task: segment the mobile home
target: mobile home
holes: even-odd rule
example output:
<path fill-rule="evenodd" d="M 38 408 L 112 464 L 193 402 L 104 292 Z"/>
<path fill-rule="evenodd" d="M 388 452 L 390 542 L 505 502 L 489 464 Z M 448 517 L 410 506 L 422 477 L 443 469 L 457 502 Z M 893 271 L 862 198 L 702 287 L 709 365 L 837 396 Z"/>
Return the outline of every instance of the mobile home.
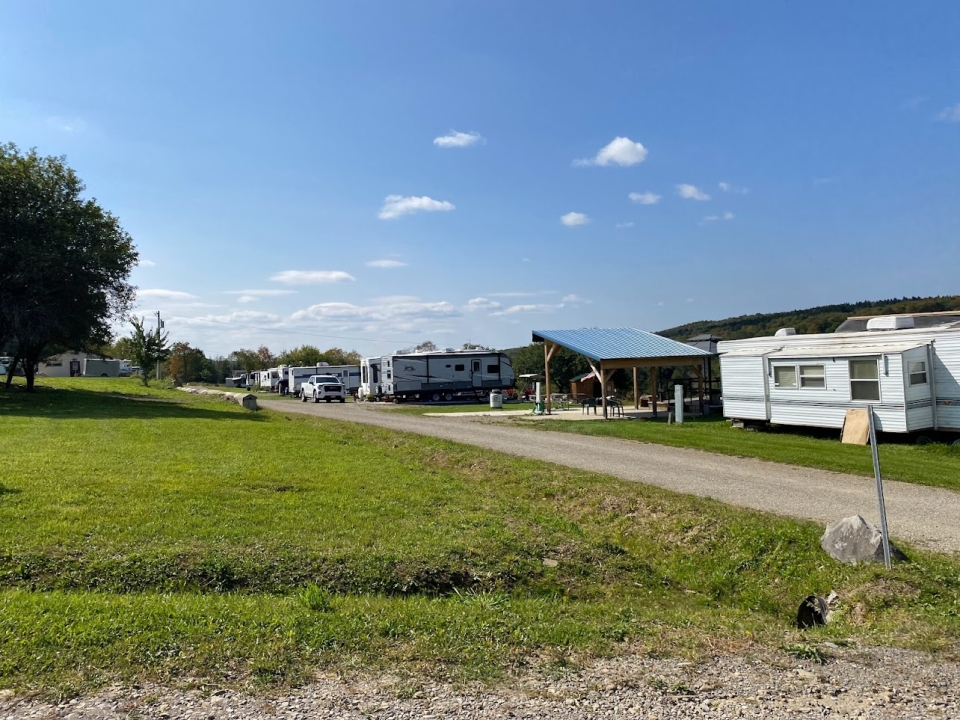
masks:
<path fill-rule="evenodd" d="M 364 359 L 361 367 L 360 394 L 395 399 L 414 399 L 434 401 L 451 400 L 456 396 L 484 397 L 491 391 L 512 388 L 516 379 L 509 357 L 496 351 L 446 350 L 421 353 L 403 353 Z"/>
<path fill-rule="evenodd" d="M 904 316 L 853 317 L 845 322 L 833 333 L 802 335 L 785 328 L 773 336 L 720 342 L 719 347 L 724 415 L 732 419 L 775 424 L 842 428 L 847 409 L 873 407 L 879 430 L 895 433 L 960 432 L 960 313 L 933 313 Z"/>

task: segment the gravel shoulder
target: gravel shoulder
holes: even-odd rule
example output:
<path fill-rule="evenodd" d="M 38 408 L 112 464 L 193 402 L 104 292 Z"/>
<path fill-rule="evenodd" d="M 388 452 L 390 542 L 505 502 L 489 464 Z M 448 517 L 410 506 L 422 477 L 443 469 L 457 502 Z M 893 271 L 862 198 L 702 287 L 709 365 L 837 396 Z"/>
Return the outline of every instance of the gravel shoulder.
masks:
<path fill-rule="evenodd" d="M 713 498 L 729 504 L 819 522 L 825 524 L 856 513 L 876 524 L 880 523 L 873 479 L 812 469 L 611 438 L 600 438 L 528 429 L 482 418 L 414 416 L 367 404 L 330 405 L 257 398 L 261 407 L 278 412 L 314 415 L 335 420 L 370 424 L 405 432 L 427 435 L 532 459 L 547 461 L 680 492 Z M 960 492 L 885 480 L 884 489 L 891 534 L 922 548 L 948 553 L 960 553 Z"/>
<path fill-rule="evenodd" d="M 227 689 L 182 690 L 153 686 L 113 687 L 96 694 L 57 703 L 0 697 L 0 718 L 62 718 L 90 720 L 94 718 L 185 718 L 189 719 L 316 718 L 372 718 L 380 720 L 529 718 L 534 719 L 652 718 L 665 719 L 710 718 L 955 718 L 960 716 L 960 702 L 954 690 L 960 686 L 960 666 L 953 663 L 933 663 L 924 654 L 895 650 L 834 648 L 826 665 L 818 665 L 766 650 L 749 653 L 722 655 L 697 663 L 635 655 L 598 661 L 579 671 L 532 672 L 495 687 L 458 687 L 391 677 L 353 679 L 321 674 L 312 684 L 290 691 L 251 694 Z"/>

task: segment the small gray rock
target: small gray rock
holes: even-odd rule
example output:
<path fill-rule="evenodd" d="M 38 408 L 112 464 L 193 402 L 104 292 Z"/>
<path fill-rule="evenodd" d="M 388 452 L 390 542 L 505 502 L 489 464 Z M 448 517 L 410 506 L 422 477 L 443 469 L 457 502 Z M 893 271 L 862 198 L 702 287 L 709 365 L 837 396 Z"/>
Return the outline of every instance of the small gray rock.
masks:
<path fill-rule="evenodd" d="M 860 516 L 856 515 L 845 518 L 827 526 L 820 542 L 822 549 L 835 559 L 841 562 L 852 564 L 860 562 L 883 562 L 883 553 L 882 538 L 880 530 Z M 891 541 L 890 546 L 892 560 L 902 561 L 908 559 Z"/>

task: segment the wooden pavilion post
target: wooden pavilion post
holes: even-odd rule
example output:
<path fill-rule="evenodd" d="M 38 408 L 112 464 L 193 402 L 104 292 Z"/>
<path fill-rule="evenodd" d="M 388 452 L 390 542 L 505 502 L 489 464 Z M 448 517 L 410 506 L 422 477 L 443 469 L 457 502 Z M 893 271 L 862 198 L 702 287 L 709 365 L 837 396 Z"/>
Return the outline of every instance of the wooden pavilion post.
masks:
<path fill-rule="evenodd" d="M 546 340 L 544 344 L 545 368 L 546 400 L 545 406 L 547 415 L 552 413 L 552 405 L 550 387 L 550 362 L 558 347 L 557 345 Z"/>
<path fill-rule="evenodd" d="M 693 369 L 696 376 L 697 376 L 698 382 L 699 407 L 701 417 L 704 413 L 704 369 L 702 365 L 693 365 Z"/>
<path fill-rule="evenodd" d="M 603 414 L 604 419 L 608 419 L 608 408 L 606 392 L 606 385 L 603 366 L 603 362 L 600 360 L 599 367 L 600 373 L 599 377 L 601 385 L 601 390 Z"/>
<path fill-rule="evenodd" d="M 633 366 L 633 391 L 635 402 L 634 408 L 639 410 L 639 395 L 638 374 L 638 370 L 637 366 Z"/>
<path fill-rule="evenodd" d="M 658 370 L 658 366 L 652 366 L 650 372 L 651 401 L 653 408 L 653 416 L 655 420 L 658 416 L 657 404 L 657 390 Z"/>

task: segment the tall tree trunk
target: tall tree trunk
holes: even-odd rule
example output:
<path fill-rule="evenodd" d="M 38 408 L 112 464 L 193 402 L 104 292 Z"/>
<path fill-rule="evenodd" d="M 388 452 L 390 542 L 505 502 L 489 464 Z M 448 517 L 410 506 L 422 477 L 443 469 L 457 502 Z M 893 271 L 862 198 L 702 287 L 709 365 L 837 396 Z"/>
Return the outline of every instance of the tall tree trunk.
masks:
<path fill-rule="evenodd" d="M 17 365 L 20 361 L 20 356 L 18 352 L 14 357 L 12 362 L 7 370 L 7 375 L 5 384 L 5 388 L 8 390 L 12 387 L 12 383 L 15 371 Z"/>
<path fill-rule="evenodd" d="M 26 388 L 27 392 L 34 392 L 35 371 L 37 366 L 37 364 L 32 361 L 25 363 L 24 368 L 26 383 Z"/>

